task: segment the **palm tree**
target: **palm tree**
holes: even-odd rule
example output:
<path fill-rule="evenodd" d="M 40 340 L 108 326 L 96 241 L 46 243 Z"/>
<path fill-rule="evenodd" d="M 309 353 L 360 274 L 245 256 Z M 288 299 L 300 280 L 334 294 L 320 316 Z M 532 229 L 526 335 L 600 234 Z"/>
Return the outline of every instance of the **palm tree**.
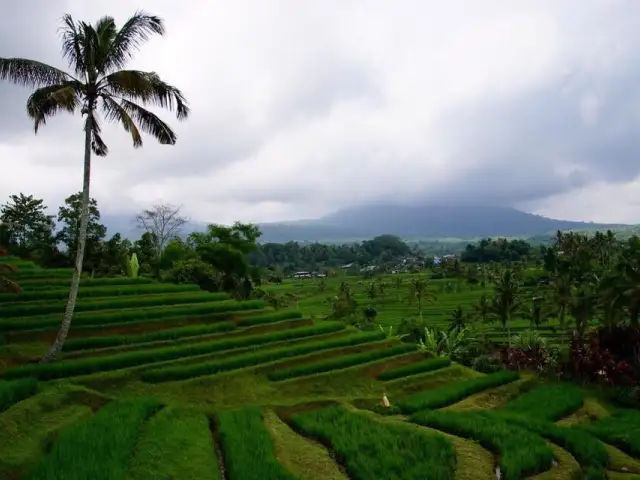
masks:
<path fill-rule="evenodd" d="M 458 333 L 465 329 L 467 323 L 468 317 L 459 305 L 452 313 L 452 315 L 450 319 L 450 323 L 448 331 L 449 333 L 454 332 Z"/>
<path fill-rule="evenodd" d="M 170 127 L 146 107 L 151 106 L 163 107 L 175 112 L 180 121 L 190 114 L 185 97 L 178 89 L 162 81 L 156 73 L 124 69 L 134 53 L 153 34 L 163 35 L 165 31 L 162 19 L 142 12 L 137 12 L 118 30 L 113 17 L 104 16 L 93 25 L 81 21 L 77 22 L 68 14 L 63 17 L 61 32 L 63 58 L 68 61 L 72 74 L 38 61 L 21 58 L 0 58 L 0 79 L 35 90 L 27 100 L 27 114 L 34 122 L 35 133 L 51 117 L 62 111 L 73 113 L 79 110 L 84 119 L 85 144 L 83 169 L 82 210 L 75 263 L 68 300 L 59 332 L 54 343 L 42 361 L 53 361 L 60 352 L 69 330 L 75 306 L 83 263 L 89 212 L 91 154 L 107 156 L 108 148 L 101 135 L 99 112 L 106 121 L 120 123 L 131 136 L 135 148 L 143 145 L 140 131 L 150 134 L 162 144 L 174 145 L 177 137 Z"/>
<path fill-rule="evenodd" d="M 410 302 L 413 298 L 417 299 L 418 305 L 418 310 L 421 323 L 423 319 L 423 313 L 422 308 L 424 302 L 433 302 L 436 298 L 435 294 L 431 290 L 431 284 L 429 280 L 418 277 L 410 280 L 410 293 L 409 298 Z"/>
<path fill-rule="evenodd" d="M 510 324 L 510 320 L 515 316 L 521 307 L 519 291 L 519 284 L 516 274 L 511 270 L 505 270 L 497 281 L 495 286 L 494 295 L 492 303 L 492 311 L 499 319 L 503 327 L 503 331 L 507 330 L 509 345 L 511 345 Z"/>
<path fill-rule="evenodd" d="M 551 281 L 551 296 L 550 300 L 552 308 L 559 321 L 562 332 L 561 342 L 564 343 L 564 336 L 566 333 L 566 318 L 572 299 L 572 285 L 569 279 L 566 275 L 558 275 Z"/>
<path fill-rule="evenodd" d="M 489 298 L 486 294 L 483 294 L 478 301 L 473 307 L 474 311 L 474 315 L 484 324 L 490 323 L 493 319 L 491 318 L 492 312 L 491 302 Z"/>

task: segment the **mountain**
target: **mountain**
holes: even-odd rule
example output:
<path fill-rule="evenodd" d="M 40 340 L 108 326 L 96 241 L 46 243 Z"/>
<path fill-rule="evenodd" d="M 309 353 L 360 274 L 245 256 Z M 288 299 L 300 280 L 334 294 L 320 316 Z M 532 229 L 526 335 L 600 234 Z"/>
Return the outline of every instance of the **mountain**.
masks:
<path fill-rule="evenodd" d="M 373 205 L 343 209 L 319 219 L 272 223 L 259 224 L 262 233 L 261 242 L 285 243 L 289 241 L 310 242 L 316 241 L 329 243 L 362 240 L 385 234 L 392 234 L 407 239 L 447 238 L 472 239 L 479 237 L 529 237 L 562 230 L 617 229 L 628 225 L 568 221 L 552 219 L 506 207 L 486 206 L 468 206 Z M 142 231 L 137 229 L 132 216 L 104 214 L 101 220 L 108 228 L 109 235 L 119 231 L 125 238 L 138 239 Z M 204 230 L 206 223 L 189 222 L 182 230 L 183 234 Z"/>
<path fill-rule="evenodd" d="M 410 239 L 429 238 L 456 238 L 469 239 L 479 237 L 508 237 L 521 236 L 526 237 L 561 230 L 587 230 L 620 228 L 626 226 L 618 224 L 598 224 L 590 222 L 578 222 L 552 219 L 506 207 L 488 206 L 465 206 L 374 205 L 344 209 L 316 220 L 284 223 L 267 223 L 259 225 L 263 233 L 261 241 L 267 242 L 306 241 L 320 241 L 331 242 L 369 238 L 387 233 Z"/>

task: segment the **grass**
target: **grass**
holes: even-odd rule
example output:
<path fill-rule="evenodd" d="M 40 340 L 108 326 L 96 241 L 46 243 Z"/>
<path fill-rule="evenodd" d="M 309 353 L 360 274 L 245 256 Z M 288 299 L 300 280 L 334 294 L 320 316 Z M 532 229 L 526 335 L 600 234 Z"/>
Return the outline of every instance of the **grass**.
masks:
<path fill-rule="evenodd" d="M 422 391 L 401 399 L 398 403 L 400 410 L 404 413 L 411 414 L 426 409 L 432 409 L 444 407 L 455 403 L 472 394 L 491 388 L 506 384 L 517 380 L 520 376 L 515 372 L 507 371 L 453 383 L 431 390 Z"/>
<path fill-rule="evenodd" d="M 347 368 L 369 362 L 415 351 L 415 346 L 408 344 L 398 344 L 400 345 L 389 346 L 374 350 L 356 354 L 340 356 L 335 358 L 330 358 L 323 360 L 290 368 L 277 370 L 268 373 L 268 378 L 273 381 L 280 381 L 313 374 L 323 373 L 335 370 Z"/>
<path fill-rule="evenodd" d="M 620 410 L 612 415 L 587 425 L 580 426 L 603 441 L 610 444 L 635 457 L 640 457 L 640 411 L 636 410 Z"/>
<path fill-rule="evenodd" d="M 219 433 L 224 459 L 224 464 L 228 480 L 297 480 L 297 477 L 287 470 L 277 461 L 272 440 L 263 420 L 260 408 L 251 407 L 237 410 L 219 413 L 216 417 L 217 432 Z"/>
<path fill-rule="evenodd" d="M 318 443 L 299 435 L 294 431 L 271 410 L 267 410 L 263 414 L 265 424 L 270 433 L 273 442 L 277 460 L 288 470 L 294 474 L 306 480 L 348 480 L 347 476 L 343 473 L 326 448 Z"/>
<path fill-rule="evenodd" d="M 558 420 L 578 410 L 583 405 L 583 396 L 581 390 L 576 386 L 569 384 L 556 384 L 539 386 L 509 402 L 504 408 L 505 412 L 526 416 L 533 418 L 554 421 Z"/>
<path fill-rule="evenodd" d="M 181 305 L 228 300 L 230 295 L 223 293 L 213 293 L 198 291 L 197 292 L 175 293 L 152 295 L 118 296 L 112 297 L 90 298 L 85 299 L 79 298 L 76 304 L 76 312 L 98 311 L 108 309 L 131 308 L 137 308 L 151 306 L 156 307 L 160 306 Z M 24 317 L 36 315 L 44 315 L 64 310 L 65 302 L 61 301 L 57 302 L 45 301 L 41 302 L 29 302 L 15 303 L 3 305 L 2 310 L 3 318 L 16 317 Z"/>
<path fill-rule="evenodd" d="M 197 480 L 221 480 L 221 473 L 209 425 L 209 419 L 204 413 L 181 407 L 165 407 L 150 419 L 143 427 L 127 472 L 127 478 L 134 480 L 182 479 Z"/>
<path fill-rule="evenodd" d="M 410 420 L 416 423 L 445 431 L 451 434 L 471 439 L 477 441 L 486 448 L 499 454 L 499 463 L 504 480 L 518 480 L 526 476 L 543 472 L 551 467 L 554 457 L 553 452 L 547 443 L 538 436 L 525 429 L 495 417 L 488 416 L 481 412 L 458 412 L 424 411 L 413 415 Z"/>
<path fill-rule="evenodd" d="M 443 357 L 439 357 L 437 358 L 432 358 L 405 366 L 385 371 L 378 376 L 378 379 L 384 381 L 393 380 L 431 371 L 449 366 L 451 363 L 450 359 Z"/>
<path fill-rule="evenodd" d="M 26 477 L 30 480 L 55 480 L 60 478 L 63 471 L 65 480 L 83 479 L 106 480 L 125 478 L 128 460 L 134 449 L 141 429 L 144 423 L 161 405 L 153 399 L 137 399 L 111 403 L 93 416 L 65 428 L 61 431 L 50 453 L 40 461 Z"/>
<path fill-rule="evenodd" d="M 207 375 L 211 375 L 236 369 L 259 365 L 270 362 L 334 348 L 356 345 L 380 339 L 377 333 L 371 334 L 355 334 L 342 338 L 305 343 L 298 345 L 277 348 L 240 355 L 229 358 L 209 361 L 179 366 L 168 366 L 144 372 L 141 377 L 148 382 L 161 382 L 183 380 Z"/>
<path fill-rule="evenodd" d="M 37 390 L 38 383 L 36 379 L 32 378 L 25 378 L 20 380 L 8 381 L 0 380 L 0 412 L 4 411 L 12 405 L 34 394 Z"/>
<path fill-rule="evenodd" d="M 152 284 L 110 285 L 99 287 L 81 289 L 79 298 L 110 297 L 170 293 L 196 292 L 201 289 L 196 285 L 180 285 L 157 283 Z M 17 294 L 9 293 L 0 294 L 0 302 L 7 306 L 14 302 L 32 302 L 36 303 L 45 302 L 52 300 L 66 300 L 69 294 L 68 288 L 62 288 L 60 289 L 49 289 L 42 291 L 23 291 Z"/>
<path fill-rule="evenodd" d="M 102 327 L 110 325 L 128 322 L 155 321 L 172 317 L 176 319 L 180 318 L 184 320 L 190 316 L 220 314 L 250 310 L 256 310 L 264 308 L 264 302 L 259 300 L 239 301 L 215 301 L 182 305 L 160 306 L 152 306 L 144 308 L 132 308 L 96 311 L 77 312 L 74 316 L 74 327 L 91 326 L 98 326 Z M 60 314 L 40 316 L 36 319 L 29 317 L 0 320 L 0 331 L 20 331 L 42 329 L 58 327 L 60 322 Z"/>
<path fill-rule="evenodd" d="M 351 412 L 340 406 L 332 406 L 292 416 L 290 421 L 298 430 L 323 442 L 335 453 L 351 478 L 362 480 L 393 479 L 411 480 L 425 478 L 425 473 L 429 471 L 428 478 L 434 480 L 452 480 L 455 467 L 455 455 L 452 443 L 443 436 L 426 432 L 421 432 L 406 426 L 378 422 L 366 416 Z"/>
<path fill-rule="evenodd" d="M 333 332 L 344 329 L 344 324 L 337 322 L 329 322 L 316 326 L 306 327 L 264 334 L 207 342 L 139 351 L 128 352 L 109 356 L 85 358 L 47 363 L 27 365 L 6 369 L 5 378 L 20 378 L 32 376 L 45 380 L 82 375 L 134 366 L 142 364 L 158 362 L 251 346 L 261 345 L 288 339 L 299 338 Z"/>
<path fill-rule="evenodd" d="M 263 286 L 270 293 L 295 292 L 300 308 L 265 309 L 262 300 L 220 300 L 162 306 L 164 298 L 210 295 L 188 287 L 124 278 L 82 279 L 80 302 L 99 305 L 99 310 L 78 311 L 62 359 L 50 366 L 35 363 L 55 337 L 70 276 L 61 277 L 27 266 L 33 275 L 17 279 L 26 285 L 23 296 L 2 297 L 3 308 L 26 308 L 30 315 L 0 319 L 0 332 L 6 341 L 0 351 L 0 388 L 0 479 L 19 480 L 39 471 L 44 477 L 69 478 L 109 477 L 138 479 L 201 478 L 298 478 L 307 480 L 403 478 L 452 478 L 456 480 L 495 479 L 494 462 L 498 457 L 504 478 L 533 475 L 536 480 L 575 478 L 614 478 L 615 473 L 640 473 L 640 462 L 631 459 L 638 436 L 628 426 L 638 425 L 630 412 L 592 408 L 592 393 L 564 383 L 542 384 L 531 375 L 506 372 L 486 376 L 443 358 L 425 358 L 422 354 L 379 331 L 363 333 L 338 322 L 315 320 L 330 313 L 329 292 L 320 292 L 314 280 Z M 417 318 L 417 304 L 408 302 L 408 279 L 403 276 L 381 277 L 386 292 L 371 299 L 366 294 L 370 280 L 347 279 L 358 304 L 377 308 L 377 320 L 386 325 L 396 325 L 404 318 Z M 459 305 L 467 310 L 486 290 L 449 280 L 432 282 L 438 298 L 422 310 L 426 326 L 446 327 L 451 311 Z M 458 433 L 408 422 L 406 417 L 389 415 L 402 412 L 419 416 L 445 415 L 448 422 L 462 421 Z M 394 406 L 382 416 L 348 406 L 377 410 L 384 392 Z M 304 419 L 318 432 L 303 433 L 293 418 Z M 135 413 L 138 402 L 156 404 L 145 414 Z M 514 334 L 529 327 L 518 319 L 511 324 Z M 331 294 L 343 279 L 326 279 Z M 486 329 L 493 340 L 503 335 L 490 326 Z M 94 460 L 97 450 L 104 450 L 103 465 Z M 50 314 L 36 313 L 55 304 L 59 307 Z M 558 463 L 548 468 L 549 451 Z M 480 410 L 468 416 L 462 409 Z M 117 410 L 131 404 L 131 412 Z M 72 445 L 70 434 L 80 439 Z M 79 468 L 80 457 L 88 460 Z M 400 289 L 393 284 L 401 277 Z"/>
<path fill-rule="evenodd" d="M 185 326 L 172 329 L 165 329 L 137 335 L 120 335 L 88 337 L 68 340 L 64 345 L 63 352 L 70 352 L 91 349 L 113 347 L 118 346 L 139 344 L 151 342 L 184 338 L 223 332 L 228 332 L 234 330 L 237 325 L 233 322 L 216 322 L 218 323 Z"/>

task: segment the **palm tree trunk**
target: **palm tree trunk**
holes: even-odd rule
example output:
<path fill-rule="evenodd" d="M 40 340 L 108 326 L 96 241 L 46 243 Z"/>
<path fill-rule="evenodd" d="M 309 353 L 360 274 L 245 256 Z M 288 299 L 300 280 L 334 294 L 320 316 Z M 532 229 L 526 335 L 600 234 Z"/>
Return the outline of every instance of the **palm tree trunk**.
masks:
<path fill-rule="evenodd" d="M 88 112 L 89 116 L 85 125 L 85 144 L 82 201 L 82 207 L 75 262 L 75 266 L 72 277 L 69 295 L 62 322 L 61 327 L 53 344 L 41 361 L 43 363 L 54 361 L 61 351 L 71 325 L 79 288 L 83 264 L 89 216 L 90 181 L 91 167 L 91 145 L 92 123 L 92 113 Z"/>

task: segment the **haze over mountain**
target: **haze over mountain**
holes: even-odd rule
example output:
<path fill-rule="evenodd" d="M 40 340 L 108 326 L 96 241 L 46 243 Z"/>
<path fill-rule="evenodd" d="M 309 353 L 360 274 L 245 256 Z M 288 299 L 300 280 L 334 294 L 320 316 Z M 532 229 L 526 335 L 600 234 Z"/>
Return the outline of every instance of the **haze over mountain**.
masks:
<path fill-rule="evenodd" d="M 606 229 L 624 227 L 622 224 L 602 224 L 552 219 L 520 211 L 513 208 L 494 206 L 459 206 L 447 205 L 435 206 L 413 205 L 386 205 L 363 206 L 343 209 L 318 219 L 273 223 L 263 223 L 259 225 L 263 235 L 260 241 L 281 243 L 292 241 L 336 242 L 370 238 L 383 234 L 391 234 L 408 239 L 431 238 L 452 238 L 471 239 L 476 237 L 519 236 L 532 236 L 560 230 Z M 104 215 L 103 220 L 112 234 L 118 231 L 130 238 L 136 238 L 140 235 L 131 219 L 120 216 Z M 185 226 L 183 233 L 203 229 L 206 224 L 191 222 Z"/>

